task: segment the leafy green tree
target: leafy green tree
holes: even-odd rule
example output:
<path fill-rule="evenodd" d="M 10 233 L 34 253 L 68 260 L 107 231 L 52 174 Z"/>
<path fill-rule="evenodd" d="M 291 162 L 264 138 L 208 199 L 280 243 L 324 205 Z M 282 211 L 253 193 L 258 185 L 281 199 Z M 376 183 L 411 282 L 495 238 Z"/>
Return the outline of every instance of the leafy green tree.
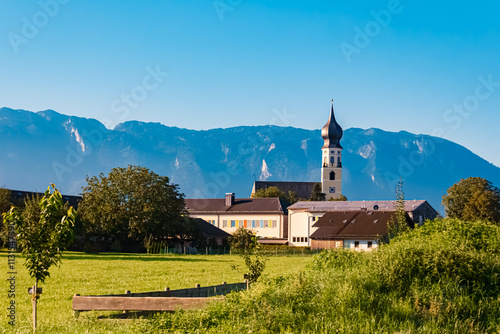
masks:
<path fill-rule="evenodd" d="M 254 250 L 258 245 L 257 236 L 250 230 L 246 228 L 240 227 L 232 234 L 229 238 L 230 245 L 233 250 L 237 250 L 243 252 L 250 252 Z"/>
<path fill-rule="evenodd" d="M 125 241 L 129 238 L 139 242 L 150 236 L 154 239 L 169 237 L 174 237 L 184 232 L 186 226 L 185 207 L 183 194 L 180 193 L 176 184 L 171 184 L 168 177 L 159 175 L 144 167 L 130 165 L 126 168 L 113 168 L 107 177 L 102 173 L 97 177 L 87 177 L 87 186 L 83 188 L 82 200 L 79 205 L 79 214 L 84 222 L 87 235 L 100 235 L 110 236 Z"/>
<path fill-rule="evenodd" d="M 317 183 L 315 184 L 314 184 L 312 192 L 310 198 L 311 201 L 323 201 L 326 199 L 326 195 L 323 193 L 322 192 L 321 183 Z"/>
<path fill-rule="evenodd" d="M 347 197 L 341 194 L 342 195 L 338 198 L 331 198 L 327 201 L 348 201 Z"/>
<path fill-rule="evenodd" d="M 232 249 L 240 250 L 240 255 L 243 259 L 247 268 L 247 272 L 246 277 L 250 283 L 256 282 L 264 270 L 266 265 L 267 258 L 263 253 L 255 233 L 248 229 L 244 228 L 238 228 L 229 239 Z M 233 270 L 238 267 L 233 266 Z"/>
<path fill-rule="evenodd" d="M 452 218 L 457 218 L 468 221 L 483 220 L 492 221 L 498 223 L 500 222 L 500 191 L 497 187 L 493 186 L 491 182 L 483 178 L 477 177 L 471 177 L 462 180 L 450 187 L 442 199 L 442 204 L 445 208 L 446 216 Z"/>
<path fill-rule="evenodd" d="M 0 187 L 0 215 L 1 215 L 9 211 L 12 205 L 11 200 L 11 194 L 10 190 L 3 187 Z M 1 241 L 4 246 L 7 241 L 8 231 L 6 227 L 5 228 L 3 223 L 0 226 L 0 239 Z"/>
<path fill-rule="evenodd" d="M 288 191 L 288 193 L 286 193 L 275 186 L 271 186 L 269 187 L 260 189 L 251 195 L 252 198 L 274 198 L 278 197 L 283 200 L 289 203 L 289 204 L 293 204 L 298 201 L 298 197 L 296 193 L 292 191 Z"/>
<path fill-rule="evenodd" d="M 60 266 L 62 256 L 62 252 L 71 244 L 73 237 L 73 227 L 76 214 L 72 207 L 66 210 L 61 194 L 52 183 L 42 197 L 35 196 L 30 199 L 26 199 L 23 211 L 13 208 L 7 213 L 3 214 L 3 220 L 6 225 L 12 224 L 16 225 L 17 243 L 20 247 L 25 258 L 25 265 L 30 275 L 35 281 L 32 297 L 33 309 L 33 328 L 36 329 L 37 300 L 39 297 L 37 293 L 38 282 L 44 282 L 46 278 L 50 276 L 49 269 L 52 265 Z"/>

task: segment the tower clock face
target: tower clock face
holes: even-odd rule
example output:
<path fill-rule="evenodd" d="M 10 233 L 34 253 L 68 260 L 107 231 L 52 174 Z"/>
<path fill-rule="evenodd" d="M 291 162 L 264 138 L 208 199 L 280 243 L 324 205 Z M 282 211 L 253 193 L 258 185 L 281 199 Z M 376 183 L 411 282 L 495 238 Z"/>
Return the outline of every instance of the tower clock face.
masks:
<path fill-rule="evenodd" d="M 335 187 L 329 187 L 329 192 L 331 193 L 335 193 L 336 191 Z"/>

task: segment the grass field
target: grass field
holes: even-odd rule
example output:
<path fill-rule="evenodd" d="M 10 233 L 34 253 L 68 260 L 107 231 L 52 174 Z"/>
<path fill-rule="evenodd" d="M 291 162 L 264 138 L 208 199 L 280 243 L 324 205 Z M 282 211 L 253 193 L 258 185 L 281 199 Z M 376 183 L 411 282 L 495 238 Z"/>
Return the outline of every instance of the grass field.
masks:
<path fill-rule="evenodd" d="M 244 265 L 239 256 L 233 255 L 157 255 L 112 253 L 102 254 L 89 254 L 73 252 L 66 252 L 61 267 L 50 268 L 51 277 L 42 285 L 43 293 L 38 304 L 38 332 L 43 333 L 129 333 L 131 322 L 140 320 L 99 320 L 98 317 L 110 313 L 102 312 L 83 312 L 78 319 L 73 318 L 72 309 L 72 296 L 77 293 L 83 295 L 110 294 L 118 294 L 128 290 L 134 292 L 157 291 L 169 287 L 173 289 L 194 287 L 198 283 L 204 286 L 219 284 L 224 281 L 230 283 L 243 281 Z M 19 253 L 16 262 L 16 327 L 9 326 L 5 311 L 9 302 L 8 294 L 7 253 L 4 249 L 0 254 L 0 265 L 2 269 L 0 306 L 2 310 L 0 329 L 1 333 L 31 333 L 31 301 L 26 289 L 34 284 L 23 265 L 24 260 Z M 298 272 L 303 270 L 312 257 L 304 256 L 282 257 L 269 257 L 264 275 L 275 276 Z M 240 271 L 231 270 L 232 265 L 239 265 Z"/>

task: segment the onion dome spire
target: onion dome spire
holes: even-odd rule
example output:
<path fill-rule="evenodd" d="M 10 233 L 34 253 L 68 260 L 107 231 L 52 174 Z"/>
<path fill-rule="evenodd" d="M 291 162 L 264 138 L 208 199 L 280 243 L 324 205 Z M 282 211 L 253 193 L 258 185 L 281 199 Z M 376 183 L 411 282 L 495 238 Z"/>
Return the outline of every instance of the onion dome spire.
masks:
<path fill-rule="evenodd" d="M 341 148 L 340 141 L 343 135 L 343 130 L 337 122 L 335 118 L 333 106 L 333 98 L 332 100 L 330 116 L 328 121 L 322 129 L 321 134 L 324 141 L 324 145 L 322 148 Z"/>

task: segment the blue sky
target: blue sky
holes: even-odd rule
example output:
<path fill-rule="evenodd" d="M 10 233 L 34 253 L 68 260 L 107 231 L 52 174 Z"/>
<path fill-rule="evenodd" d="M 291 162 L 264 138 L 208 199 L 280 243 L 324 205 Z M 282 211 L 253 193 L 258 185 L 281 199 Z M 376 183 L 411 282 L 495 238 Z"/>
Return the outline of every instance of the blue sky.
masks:
<path fill-rule="evenodd" d="M 415 133 L 438 134 L 465 146 L 500 167 L 500 155 L 492 143 L 500 143 L 500 33 L 500 3 L 493 1 L 462 2 L 417 0 L 385 1 L 265 1 L 261 0 L 125 1 L 40 0 L 36 1 L 1 0 L 0 10 L 0 106 L 36 111 L 51 109 L 67 114 L 99 119 L 109 126 L 128 120 L 138 120 L 194 129 L 267 124 L 286 125 L 311 129 L 322 128 L 328 116 L 330 99 L 334 99 L 338 121 L 343 127 L 380 128 L 390 131 L 404 130 Z"/>

